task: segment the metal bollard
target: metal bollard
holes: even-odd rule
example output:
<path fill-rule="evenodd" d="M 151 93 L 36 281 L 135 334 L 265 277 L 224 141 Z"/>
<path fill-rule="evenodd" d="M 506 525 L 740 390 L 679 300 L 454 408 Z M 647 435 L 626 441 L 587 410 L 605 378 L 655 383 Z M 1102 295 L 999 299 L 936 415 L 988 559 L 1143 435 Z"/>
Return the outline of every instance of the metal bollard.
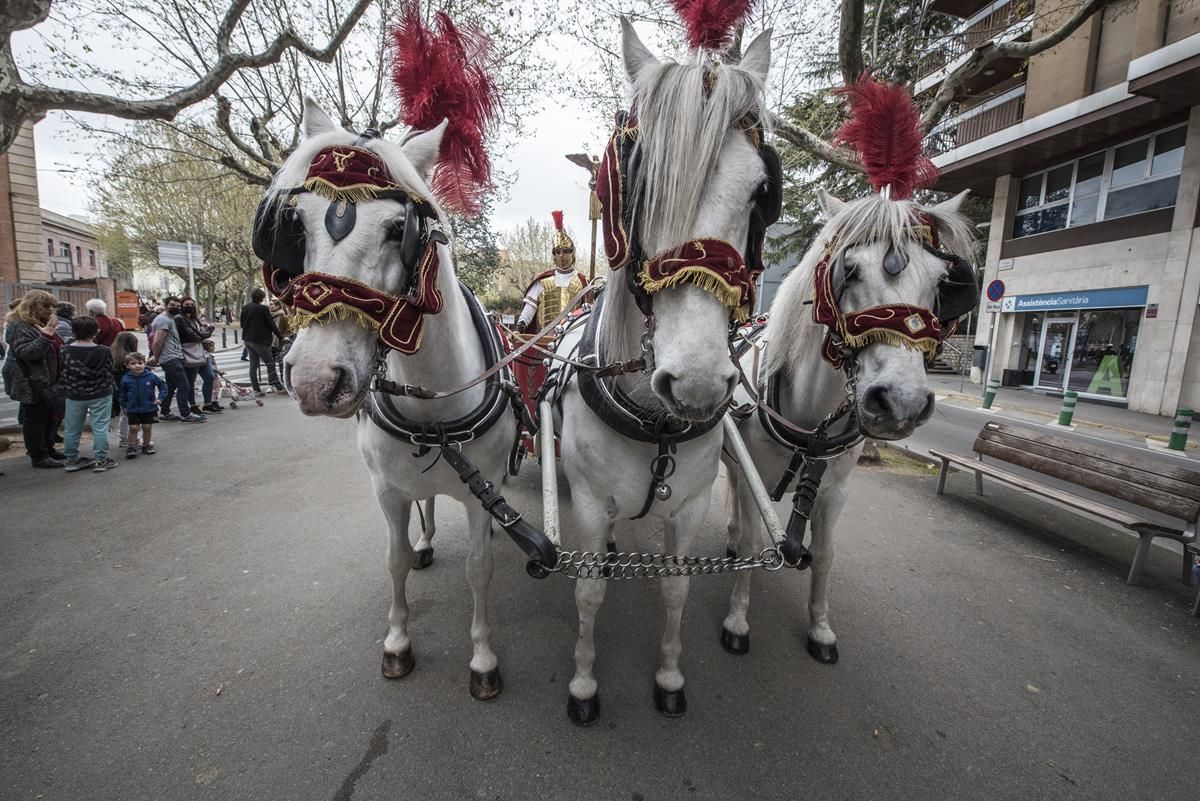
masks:
<path fill-rule="evenodd" d="M 1182 407 L 1177 410 L 1175 417 L 1173 430 L 1169 442 L 1168 447 L 1174 450 L 1181 451 L 1185 451 L 1189 431 L 1192 419 L 1193 412 L 1190 408 Z"/>
<path fill-rule="evenodd" d="M 986 388 L 982 408 L 986 409 L 990 409 L 1000 385 L 999 381 L 995 379 L 989 379 L 986 384 Z"/>
<path fill-rule="evenodd" d="M 227 328 L 222 327 L 222 340 L 221 345 L 222 349 L 227 348 Z"/>
<path fill-rule="evenodd" d="M 1077 402 L 1077 392 L 1073 390 L 1068 390 L 1064 394 L 1058 420 L 1058 425 L 1066 427 L 1070 426 Z"/>
<path fill-rule="evenodd" d="M 239 339 L 239 329 L 234 329 L 234 339 L 235 347 L 238 343 Z"/>

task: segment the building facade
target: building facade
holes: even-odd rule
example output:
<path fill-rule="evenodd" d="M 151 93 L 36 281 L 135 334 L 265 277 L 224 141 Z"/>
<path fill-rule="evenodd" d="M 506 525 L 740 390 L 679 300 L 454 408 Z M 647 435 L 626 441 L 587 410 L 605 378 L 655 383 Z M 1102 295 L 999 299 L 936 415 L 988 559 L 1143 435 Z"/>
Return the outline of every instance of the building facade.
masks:
<path fill-rule="evenodd" d="M 93 227 L 84 220 L 41 209 L 42 232 L 45 242 L 44 264 L 52 282 L 108 278 L 108 272 Z"/>
<path fill-rule="evenodd" d="M 968 189 L 993 199 L 983 274 L 984 285 L 1000 280 L 1005 294 L 996 305 L 994 332 L 986 313 L 976 335 L 976 347 L 992 347 L 992 377 L 1009 386 L 1053 393 L 1076 390 L 1082 398 L 1118 404 L 1143 412 L 1172 415 L 1178 406 L 1200 407 L 1200 329 L 1197 325 L 1200 273 L 1200 0 L 1115 0 L 1058 46 L 1026 60 L 1001 60 L 971 81 L 927 142 L 942 175 L 937 188 L 952 191 Z M 1054 30 L 1078 4 L 1061 0 L 934 0 L 933 9 L 960 18 L 959 33 L 925 57 L 917 92 L 934 91 L 944 76 L 978 44 L 991 40 L 1030 40 Z"/>

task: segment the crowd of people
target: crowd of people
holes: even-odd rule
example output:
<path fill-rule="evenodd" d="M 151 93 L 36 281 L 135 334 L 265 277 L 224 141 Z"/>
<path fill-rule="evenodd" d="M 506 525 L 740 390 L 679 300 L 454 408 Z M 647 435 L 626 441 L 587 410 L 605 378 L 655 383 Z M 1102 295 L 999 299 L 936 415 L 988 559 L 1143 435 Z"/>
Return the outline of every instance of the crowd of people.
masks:
<path fill-rule="evenodd" d="M 27 454 L 34 468 L 105 472 L 119 466 L 109 447 L 110 428 L 117 428 L 118 444 L 127 459 L 156 454 L 151 430 L 160 420 L 198 424 L 223 411 L 218 395 L 219 385 L 227 380 L 215 361 L 214 326 L 205 320 L 194 298 L 169 296 L 161 304 L 143 303 L 139 321 L 146 333 L 144 352 L 134 331 L 127 331 L 119 319 L 108 315 L 106 302 L 97 298 L 88 301 L 83 312 L 42 290 L 31 290 L 10 303 L 0 343 L 5 393 L 19 404 L 18 415 Z M 257 396 L 266 394 L 260 383 L 261 364 L 266 364 L 269 385 L 276 392 L 284 391 L 277 366 L 286 335 L 287 317 L 277 303 L 267 307 L 263 289 L 255 289 L 240 315 L 244 346 L 242 358 L 250 362 L 251 391 Z M 91 429 L 92 453 L 86 457 L 80 450 L 85 426 Z M 228 319 L 228 309 L 220 309 L 221 316 Z"/>

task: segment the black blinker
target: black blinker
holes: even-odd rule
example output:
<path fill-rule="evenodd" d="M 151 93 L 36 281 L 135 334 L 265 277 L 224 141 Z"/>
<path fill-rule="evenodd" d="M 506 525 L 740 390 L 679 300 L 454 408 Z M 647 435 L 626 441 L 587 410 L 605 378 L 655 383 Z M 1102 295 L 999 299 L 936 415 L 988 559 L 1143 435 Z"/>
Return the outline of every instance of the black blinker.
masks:
<path fill-rule="evenodd" d="M 345 238 L 354 228 L 356 220 L 356 205 L 353 201 L 337 200 L 329 204 L 324 221 L 327 231 L 334 241 L 338 242 Z"/>
<path fill-rule="evenodd" d="M 887 274 L 894 276 L 902 272 L 908 265 L 908 260 L 898 252 L 894 246 L 890 246 L 884 258 L 883 265 Z"/>

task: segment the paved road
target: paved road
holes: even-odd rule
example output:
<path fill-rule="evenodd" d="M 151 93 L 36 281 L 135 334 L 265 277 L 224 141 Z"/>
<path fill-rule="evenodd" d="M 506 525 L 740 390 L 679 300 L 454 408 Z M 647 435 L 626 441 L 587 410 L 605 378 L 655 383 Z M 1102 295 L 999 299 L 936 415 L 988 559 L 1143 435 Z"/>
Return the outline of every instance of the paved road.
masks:
<path fill-rule="evenodd" d="M 231 380 L 249 386 L 249 370 L 248 361 L 240 361 L 241 347 L 216 352 L 217 367 L 227 374 Z M 0 430 L 13 429 L 18 428 L 17 419 L 19 405 L 0 392 Z M 260 371 L 260 379 L 266 387 L 266 370 L 264 366 Z M 139 332 L 139 339 L 144 345 L 144 338 Z M 161 369 L 157 373 L 162 376 Z"/>
<path fill-rule="evenodd" d="M 1129 588 L 1120 581 L 1133 541 L 1093 544 L 1095 527 L 1076 516 L 1032 509 L 1015 495 L 980 505 L 967 492 L 936 499 L 929 475 L 863 470 L 854 474 L 833 583 L 832 621 L 841 638 L 841 664 L 819 666 L 804 653 L 806 575 L 762 576 L 753 589 L 753 647 L 745 658 L 727 656 L 716 641 L 731 582 L 725 576 L 695 579 L 685 619 L 685 664 L 690 710 L 683 720 L 660 719 L 649 698 L 662 617 L 651 583 L 613 585 L 597 627 L 604 711 L 596 728 L 578 731 L 563 714 L 575 629 L 571 584 L 554 577 L 540 583 L 524 576 L 515 547 L 497 537 L 494 626 L 506 687 L 494 703 L 477 703 L 467 695 L 470 601 L 463 572 L 462 508 L 448 501 L 440 507 L 436 563 L 410 580 L 417 670 L 401 682 L 384 681 L 378 670 L 387 603 L 383 524 L 355 449 L 352 421 L 303 420 L 287 398 L 269 395 L 264 406 L 229 411 L 204 426 L 161 425 L 155 433 L 160 452 L 101 475 L 36 472 L 7 459 L 0 488 L 0 799 L 290 799 L 598 799 L 981 799 L 1195 799 L 1200 623 L 1187 613 L 1193 592 L 1173 581 L 1176 563 L 1156 553 L 1146 586 Z M 540 515 L 535 471 L 528 469 L 505 493 L 530 516 Z M 706 553 L 723 549 L 718 500 L 698 541 Z"/>

